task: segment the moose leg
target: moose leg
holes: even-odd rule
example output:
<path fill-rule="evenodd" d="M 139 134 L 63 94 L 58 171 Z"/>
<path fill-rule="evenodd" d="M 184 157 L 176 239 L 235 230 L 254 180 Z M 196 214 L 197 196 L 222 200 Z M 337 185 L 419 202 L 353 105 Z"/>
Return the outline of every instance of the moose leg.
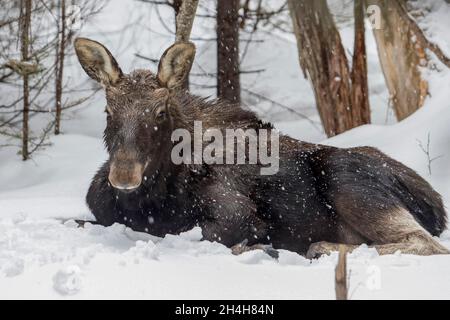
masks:
<path fill-rule="evenodd" d="M 84 220 L 75 220 L 75 224 L 76 222 L 78 226 L 78 228 L 84 228 L 87 223 L 94 225 L 101 225 L 100 223 L 96 221 Z"/>
<path fill-rule="evenodd" d="M 242 242 L 242 243 L 235 245 L 231 248 L 232 252 L 235 255 L 239 255 L 248 252 L 256 250 L 261 250 L 263 251 L 271 257 L 275 259 L 279 259 L 279 252 L 270 245 L 257 244 L 250 246 L 246 245 L 248 244 L 248 240 L 247 239 Z"/>
<path fill-rule="evenodd" d="M 450 254 L 449 250 L 440 244 L 421 226 L 416 221 L 410 213 L 405 208 L 394 208 L 389 212 L 385 212 L 381 218 L 374 219 L 374 217 L 369 220 L 350 223 L 356 231 L 365 236 L 373 243 L 372 247 L 376 249 L 380 255 L 392 254 L 398 251 L 407 254 L 425 255 L 446 254 Z M 339 250 L 339 244 L 326 242 L 319 242 L 311 245 L 307 254 L 307 258 L 316 258 L 321 255 L 330 253 Z M 348 253 L 352 251 L 359 245 L 346 245 Z"/>
<path fill-rule="evenodd" d="M 202 225 L 203 238 L 206 240 L 219 242 L 232 249 L 233 254 L 239 254 L 250 251 L 261 249 L 274 258 L 277 255 L 272 247 L 267 244 L 267 225 L 258 217 L 255 203 L 248 197 L 232 188 L 227 184 L 220 181 L 214 181 L 207 189 L 202 200 L 205 206 L 208 218 Z"/>
<path fill-rule="evenodd" d="M 94 215 L 96 220 L 95 224 L 106 226 L 110 226 L 117 222 L 119 223 L 123 223 L 123 218 L 117 208 L 117 196 L 110 185 L 108 179 L 109 163 L 105 163 L 95 176 L 91 184 L 86 197 L 86 201 L 90 210 Z"/>
<path fill-rule="evenodd" d="M 436 241 L 428 235 L 419 233 L 409 235 L 405 242 L 394 243 L 381 245 L 377 245 L 369 246 L 375 248 L 380 255 L 394 254 L 399 251 L 406 254 L 425 255 L 450 254 L 450 251 Z M 317 258 L 323 255 L 328 255 L 335 251 L 339 251 L 339 247 L 341 244 L 326 242 L 319 242 L 311 245 L 306 255 L 307 259 L 312 259 Z M 346 251 L 350 253 L 358 247 L 358 245 L 345 245 Z"/>
<path fill-rule="evenodd" d="M 342 244 L 326 242 L 324 241 L 322 242 L 312 243 L 308 250 L 306 256 L 307 259 L 316 259 L 323 255 L 330 255 L 332 252 L 339 251 L 340 246 L 342 246 Z M 346 251 L 350 253 L 351 252 L 359 246 L 355 245 L 348 245 L 344 244 L 343 246 L 345 247 Z"/>
<path fill-rule="evenodd" d="M 240 196 L 239 201 L 235 200 L 224 202 L 217 206 L 210 207 L 209 210 L 212 218 L 202 224 L 203 239 L 210 241 L 215 241 L 223 244 L 232 249 L 232 253 L 236 255 L 255 250 L 262 250 L 272 257 L 278 258 L 278 253 L 271 245 L 267 244 L 266 230 L 266 225 L 256 215 L 256 210 L 253 210 L 253 203 L 247 198 Z"/>

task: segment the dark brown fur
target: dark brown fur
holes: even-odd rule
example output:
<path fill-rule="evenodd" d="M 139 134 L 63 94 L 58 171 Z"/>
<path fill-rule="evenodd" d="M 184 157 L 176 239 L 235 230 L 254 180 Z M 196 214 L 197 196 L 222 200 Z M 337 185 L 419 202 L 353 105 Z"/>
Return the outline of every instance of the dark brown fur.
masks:
<path fill-rule="evenodd" d="M 110 157 L 94 178 L 87 196 L 88 205 L 100 224 L 109 225 L 118 222 L 137 230 L 161 236 L 171 233 L 177 234 L 198 225 L 202 227 L 204 239 L 219 242 L 231 247 L 246 241 L 246 247 L 272 244 L 276 248 L 291 250 L 313 257 L 336 249 L 336 242 L 353 246 L 365 243 L 375 246 L 381 253 L 392 253 L 399 249 L 407 253 L 426 254 L 448 253 L 447 249 L 438 244 L 431 236 L 438 235 L 446 228 L 446 214 L 440 197 L 427 182 L 410 169 L 373 148 L 341 149 L 301 142 L 286 136 L 280 136 L 280 170 L 276 175 L 264 176 L 259 174 L 260 165 L 174 165 L 169 158 L 174 143 L 169 139 L 174 129 L 183 128 L 192 132 L 194 120 L 202 120 L 203 129 L 214 128 L 222 130 L 229 128 L 255 129 L 272 128 L 269 124 L 262 123 L 253 113 L 238 106 L 215 100 L 206 100 L 175 89 L 185 74 L 176 74 L 176 70 L 190 70 L 189 64 L 178 69 L 176 63 L 191 63 L 192 46 L 182 55 L 188 62 L 178 60 L 162 61 L 157 75 L 141 70 L 120 77 L 114 84 L 105 84 L 109 116 L 104 138 Z M 93 46 L 94 53 L 101 49 L 98 44 L 82 38 L 83 47 Z M 176 45 L 178 55 L 183 49 L 182 45 Z M 84 56 L 81 63 L 91 63 Z M 235 252 L 243 252 L 241 244 Z M 103 77 L 90 75 L 96 80 Z M 83 67 L 94 71 L 98 68 Z M 115 61 L 109 65 L 117 66 Z"/>

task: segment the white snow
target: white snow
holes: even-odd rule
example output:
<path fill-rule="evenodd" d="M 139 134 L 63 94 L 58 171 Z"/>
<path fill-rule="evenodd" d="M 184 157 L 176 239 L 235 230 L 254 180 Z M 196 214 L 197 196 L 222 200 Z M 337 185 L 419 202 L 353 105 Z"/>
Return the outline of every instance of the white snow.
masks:
<path fill-rule="evenodd" d="M 51 138 L 52 145 L 34 155 L 33 160 L 23 163 L 11 149 L 0 149 L 0 299 L 25 298 L 88 299 L 92 298 L 185 299 L 334 299 L 334 270 L 337 254 L 310 261 L 292 252 L 281 251 L 278 262 L 258 250 L 234 257 L 229 249 L 217 243 L 201 242 L 201 231 L 198 227 L 180 236 L 168 235 L 163 239 L 115 225 L 107 228 L 90 224 L 78 229 L 73 219 L 94 219 L 85 205 L 84 198 L 91 179 L 107 156 L 101 138 L 105 124 L 104 99 L 101 92 L 83 107 L 66 114 L 63 124 L 64 135 Z M 300 139 L 345 147 L 363 145 L 375 146 L 414 169 L 432 184 L 443 195 L 446 205 L 450 203 L 450 71 L 437 62 L 438 71 L 426 71 L 431 95 L 422 109 L 401 123 L 395 124 L 388 103 L 388 96 L 377 60 L 375 44 L 369 35 L 368 52 L 374 125 L 361 127 L 326 141 L 319 122 L 310 85 L 300 74 L 294 37 L 265 35 L 266 43 L 257 43 L 250 47 L 246 64 L 247 69 L 267 68 L 268 72 L 242 77 L 246 87 L 307 115 L 312 120 L 305 120 L 287 111 L 251 96 L 244 95 L 245 101 L 268 120 L 274 121 L 281 130 Z M 450 299 L 450 256 L 421 257 L 401 254 L 379 256 L 375 250 L 362 246 L 349 256 L 350 299 Z M 126 13 L 131 10 L 126 1 L 113 0 L 82 32 L 82 36 L 89 36 L 107 44 L 115 54 L 124 70 L 130 70 L 135 67 L 157 68 L 133 57 L 136 51 L 155 57 L 159 56 L 171 41 L 160 27 L 154 12 L 150 12 L 147 27 L 152 26 L 154 32 L 137 32 L 131 27 L 121 38 L 108 31 L 127 24 L 149 7 L 133 0 L 133 6 L 144 6 L 129 18 Z M 435 5 L 432 0 L 424 2 L 432 12 L 420 22 L 446 52 L 450 52 L 450 43 L 445 35 L 450 28 L 449 4 Z M 200 72 L 200 67 L 214 73 L 214 51 L 212 42 L 199 42 L 197 62 L 193 72 Z M 72 57 L 69 72 L 73 81 L 84 81 L 86 77 Z M 440 157 L 433 162 L 429 175 L 427 157 L 419 146 L 419 142 L 426 146 L 429 133 L 431 157 Z M 352 49 L 352 27 L 343 25 L 341 30 L 346 47 Z M 208 36 L 214 32 L 210 25 L 196 25 L 193 36 Z M 439 240 L 450 249 L 450 231 L 446 230 Z M 202 95 L 211 94 L 214 90 L 196 89 Z M 169 16 L 171 11 L 161 8 L 163 16 Z"/>

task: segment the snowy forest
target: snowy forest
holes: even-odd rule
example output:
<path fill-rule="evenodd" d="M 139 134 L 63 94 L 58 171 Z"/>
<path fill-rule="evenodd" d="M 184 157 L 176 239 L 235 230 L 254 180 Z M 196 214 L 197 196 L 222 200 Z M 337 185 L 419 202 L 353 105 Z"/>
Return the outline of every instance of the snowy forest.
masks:
<path fill-rule="evenodd" d="M 199 222 L 181 232 L 164 232 L 165 234 L 134 226 L 129 217 L 122 223 L 94 223 L 99 221 L 92 204 L 86 202 L 104 163 L 114 162 L 121 155 L 111 154 L 118 143 L 116 140 L 111 148 L 108 139 L 112 119 L 122 112 L 113 109 L 109 100 L 133 70 L 148 70 L 170 96 L 167 101 L 182 95 L 202 97 L 201 103 L 212 103 L 206 109 L 227 105 L 219 120 L 227 121 L 228 113 L 240 108 L 256 115 L 260 122 L 275 127 L 284 138 L 302 141 L 312 151 L 316 146 L 346 148 L 373 147 L 384 153 L 399 176 L 385 178 L 396 185 L 403 183 L 397 163 L 412 169 L 420 180 L 414 180 L 414 186 L 404 186 L 412 195 L 416 187 L 425 185 L 430 191 L 421 193 L 408 210 L 423 203 L 434 207 L 435 191 L 442 197 L 443 212 L 450 207 L 450 0 L 13 0 L 0 2 L 0 299 L 450 299 L 450 254 L 377 250 L 377 239 L 360 236 L 367 241 L 347 243 L 356 247 L 348 251 L 333 251 L 313 258 L 300 250 L 273 245 L 271 237 L 264 245 L 236 253 L 233 245 L 206 236 L 206 228 Z M 444 216 L 436 234 L 424 230 L 434 245 L 444 253 L 450 250 L 450 230 L 444 224 Z M 378 194 L 368 193 L 361 197 L 366 210 L 377 210 L 373 204 Z M 379 168 L 367 161 L 367 172 L 384 175 L 386 162 Z M 392 232 L 399 234 L 405 230 L 396 229 L 396 216 L 382 221 L 385 227 L 392 222 Z M 323 180 L 327 170 L 318 168 L 313 180 Z M 398 224 L 398 228 L 423 225 L 416 217 L 415 222 Z M 139 180 L 144 186 L 148 176 L 142 176 L 149 163 L 142 165 Z M 277 187 L 284 192 L 291 184 L 291 176 Z M 96 195 L 95 205 L 107 207 L 103 196 Z M 109 172 L 109 186 L 122 177 Z M 288 143 L 280 153 L 298 151 Z M 337 204 L 327 202 L 325 208 L 338 212 Z M 158 214 L 144 218 L 157 225 Z M 155 117 L 173 116 L 170 111 L 159 112 Z M 332 178 L 325 184 L 331 193 Z M 187 55 L 188 66 L 179 64 Z M 379 192 L 396 193 L 390 187 Z M 248 239 L 235 245 L 246 247 Z M 280 172 L 283 173 L 283 161 L 280 161 Z M 343 210 L 351 206 L 349 199 Z M 156 157 L 164 153 L 160 148 Z"/>

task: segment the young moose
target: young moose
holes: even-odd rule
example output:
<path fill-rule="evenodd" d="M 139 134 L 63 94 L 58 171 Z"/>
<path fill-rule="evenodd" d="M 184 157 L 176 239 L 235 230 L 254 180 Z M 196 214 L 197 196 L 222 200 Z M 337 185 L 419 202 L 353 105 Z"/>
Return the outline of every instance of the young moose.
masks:
<path fill-rule="evenodd" d="M 446 214 L 440 197 L 429 184 L 412 170 L 375 149 L 367 147 L 347 149 L 304 143 L 285 136 L 280 137 L 279 171 L 275 175 L 260 175 L 260 165 L 239 165 L 175 164 L 170 160 L 173 143 L 170 136 L 175 129 L 193 130 L 193 121 L 202 121 L 204 129 L 271 129 L 270 125 L 262 123 L 252 112 L 221 101 L 210 101 L 193 96 L 180 88 L 194 61 L 195 47 L 190 43 L 176 43 L 165 52 L 161 59 L 157 74 L 142 69 L 125 75 L 110 52 L 100 43 L 79 37 L 74 43 L 81 66 L 90 77 L 102 84 L 106 92 L 107 125 L 104 136 L 109 158 L 96 175 L 88 191 L 87 202 L 98 223 L 107 226 L 117 223 L 125 224 L 135 230 L 159 236 L 187 231 L 197 225 L 201 226 L 204 240 L 219 242 L 233 249 L 234 253 L 261 248 L 273 253 L 269 248 L 292 250 L 311 258 L 337 250 L 338 244 L 345 244 L 351 250 L 364 242 L 376 248 L 380 254 L 390 254 L 398 251 L 419 255 L 448 254 L 448 250 L 433 239 L 446 228 Z"/>

